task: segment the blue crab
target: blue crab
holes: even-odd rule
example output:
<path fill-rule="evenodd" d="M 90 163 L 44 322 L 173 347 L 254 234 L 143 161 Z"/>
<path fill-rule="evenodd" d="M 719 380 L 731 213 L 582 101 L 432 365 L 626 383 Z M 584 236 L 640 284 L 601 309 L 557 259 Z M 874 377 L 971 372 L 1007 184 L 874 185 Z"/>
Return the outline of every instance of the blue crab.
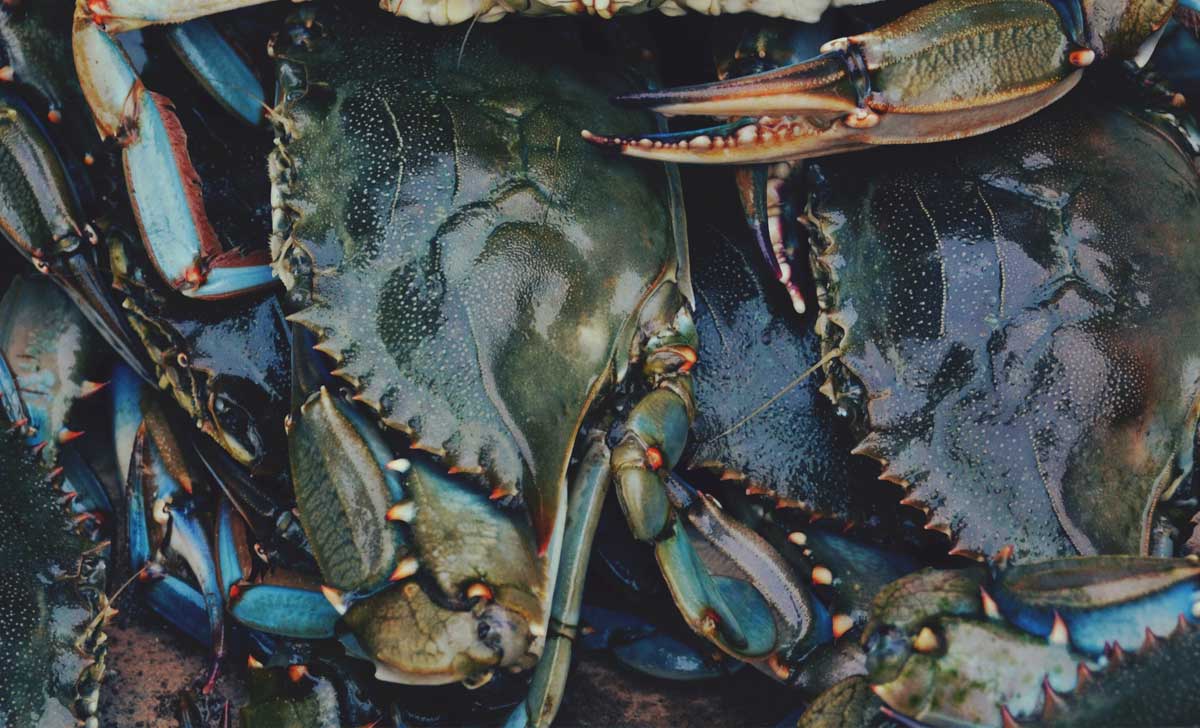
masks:
<path fill-rule="evenodd" d="M 208 545 L 195 525 L 186 483 L 157 437 L 132 438 L 149 409 L 134 407 L 117 423 L 120 459 L 143 452 L 125 477 L 143 520 L 129 526 L 135 567 L 152 577 L 151 601 L 171 596 L 181 607 L 159 610 L 220 652 L 220 611 L 254 629 L 300 638 L 340 637 L 351 653 L 370 660 L 381 678 L 416 684 L 484 683 L 496 669 L 521 670 L 540 664 L 524 719 L 541 724 L 552 719 L 565 674 L 594 514 L 612 478 L 636 535 L 654 545 L 672 592 L 692 627 L 729 652 L 773 673 L 776 654 L 806 641 L 811 617 L 806 593 L 783 561 L 751 531 L 690 506 L 686 491 L 668 487 L 660 476 L 677 461 L 692 415 L 690 374 L 696 361 L 678 195 L 673 171 L 612 165 L 572 133 L 588 107 L 631 129 L 643 116 L 607 110 L 596 101 L 630 86 L 589 60 L 571 68 L 525 58 L 530 30 L 477 31 L 464 53 L 453 38 L 397 26 L 367 34 L 368 20 L 342 8 L 308 16 L 274 46 L 281 88 L 272 117 L 281 141 L 270 161 L 276 224 L 270 241 L 292 319 L 334 363 L 312 358 L 312 342 L 293 346 L 293 407 L 287 429 L 298 512 L 317 567 L 315 575 L 255 564 L 261 533 L 249 533 L 240 508 L 219 507 L 216 541 Z M 149 282 L 154 264 L 167 282 L 178 281 L 152 244 L 148 263 L 112 232 L 113 269 L 136 330 L 159 363 L 161 376 L 187 411 L 209 404 L 171 363 L 195 358 L 167 328 L 175 294 Z M 156 129 L 171 129 L 166 102 L 146 96 L 141 118 L 125 118 L 124 155 L 132 186 Z M 195 298 L 224 297 L 226 283 L 254 266 L 235 265 L 179 291 Z M 190 590 L 155 567 L 157 551 L 184 556 L 199 588 Z M 584 442 L 568 500 L 565 478 L 581 430 Z M 384 318 L 364 317 L 355 301 L 369 299 Z M 538 37 L 564 56 L 571 42 Z M 216 573 L 203 563 L 206 546 L 218 557 Z M 402 637 L 415 629 L 429 638 L 418 645 Z M 94 77 L 83 88 L 112 92 Z M 111 41 L 76 27 L 102 47 Z M 393 60 L 404 53 L 414 61 L 400 68 Z M 351 42 L 356 63 L 344 63 Z"/>
<path fill-rule="evenodd" d="M 1079 90 L 1064 104 L 987 138 L 948 145 L 935 157 L 900 149 L 859 158 L 833 158 L 810 167 L 802 221 L 808 227 L 820 309 L 817 324 L 828 356 L 826 394 L 855 414 L 863 438 L 854 450 L 883 463 L 882 478 L 905 487 L 905 501 L 927 510 L 929 526 L 951 536 L 955 551 L 986 555 L 1011 542 L 1021 556 L 1150 552 L 1159 504 L 1171 496 L 1191 471 L 1200 396 L 1198 339 L 1173 333 L 1194 328 L 1198 272 L 1192 264 L 1200 224 L 1195 203 L 1200 186 L 1184 118 L 1150 113 Z M 858 162 L 868 162 L 872 174 L 864 176 Z"/>

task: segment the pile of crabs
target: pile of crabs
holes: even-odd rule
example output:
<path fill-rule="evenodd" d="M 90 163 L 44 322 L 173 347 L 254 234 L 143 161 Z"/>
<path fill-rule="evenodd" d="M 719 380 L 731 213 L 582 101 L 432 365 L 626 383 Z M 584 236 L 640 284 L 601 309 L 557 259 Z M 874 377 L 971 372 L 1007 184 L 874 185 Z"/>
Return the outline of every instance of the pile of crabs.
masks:
<path fill-rule="evenodd" d="M 176 709 L 182 725 L 300 726 L 533 725 L 651 721 L 572 708 L 571 663 L 597 656 L 635 675 L 643 694 L 671 693 L 668 681 L 740 682 L 763 699 L 737 716 L 691 715 L 698 722 L 816 726 L 1184 725 L 1200 722 L 1200 493 L 1192 473 L 1200 414 L 1200 136 L 1188 106 L 1200 59 L 1194 0 L 954 0 L 830 8 L 820 0 L 631 1 L 348 0 L 294 4 L 251 0 L 6 0 L 0 8 L 0 230 L 8 241 L 0 286 L 0 720 L 4 726 L 116 726 L 106 685 L 140 658 L 110 654 L 110 635 L 129 611 L 167 626 L 208 657 Z M 234 681 L 238 698 L 212 700 L 214 686 Z M 713 118 L 710 126 L 666 125 L 675 116 Z"/>

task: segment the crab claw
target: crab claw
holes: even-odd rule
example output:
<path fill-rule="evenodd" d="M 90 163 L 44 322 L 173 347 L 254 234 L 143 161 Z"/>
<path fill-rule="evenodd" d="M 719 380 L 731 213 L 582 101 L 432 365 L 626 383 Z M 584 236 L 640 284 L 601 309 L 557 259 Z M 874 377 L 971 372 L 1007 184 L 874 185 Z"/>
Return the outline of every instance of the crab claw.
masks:
<path fill-rule="evenodd" d="M 26 259 L 63 289 L 106 340 L 138 374 L 149 381 L 149 371 L 138 352 L 142 350 L 108 292 L 109 286 L 102 278 L 97 268 L 93 249 L 94 233 L 84 224 L 77 192 L 45 131 L 27 106 L 14 96 L 0 92 L 0 165 L 11 172 L 0 181 L 0 231 Z"/>
<path fill-rule="evenodd" d="M 744 164 L 823 156 L 877 145 L 941 141 L 983 133 L 1025 118 L 1061 97 L 1080 80 L 1080 68 L 1092 62 L 1098 53 L 1078 44 L 1079 31 L 1066 10 L 1041 0 L 938 0 L 872 32 L 827 42 L 815 58 L 766 72 L 697 86 L 619 97 L 617 103 L 648 108 L 667 115 L 703 115 L 739 118 L 730 125 L 692 133 L 620 138 L 584 133 L 586 139 L 628 155 L 670 162 Z"/>
<path fill-rule="evenodd" d="M 140 233 L 151 259 L 162 278 L 186 296 L 202 299 L 221 299 L 273 285 L 274 281 L 266 252 L 245 253 L 235 248 L 225 251 L 206 213 L 199 178 L 188 153 L 186 134 L 168 99 L 146 89 L 116 38 L 102 28 L 108 3 L 95 2 L 77 7 L 73 28 L 73 48 L 79 80 L 102 138 L 115 139 L 121 148 L 128 192 Z"/>

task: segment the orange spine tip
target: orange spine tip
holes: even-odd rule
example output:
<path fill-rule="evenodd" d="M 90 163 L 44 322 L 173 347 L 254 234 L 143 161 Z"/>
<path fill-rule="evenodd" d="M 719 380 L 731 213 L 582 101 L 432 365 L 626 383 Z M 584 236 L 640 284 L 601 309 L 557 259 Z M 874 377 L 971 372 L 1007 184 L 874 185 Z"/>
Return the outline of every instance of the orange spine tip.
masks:
<path fill-rule="evenodd" d="M 664 462 L 661 451 L 655 447 L 648 447 L 645 453 L 645 457 L 648 468 L 653 471 L 656 471 L 661 468 Z"/>
<path fill-rule="evenodd" d="M 1152 631 L 1149 627 L 1145 627 L 1145 636 L 1141 650 L 1144 651 L 1155 648 L 1159 645 L 1159 638 Z"/>
<path fill-rule="evenodd" d="M 997 604 L 984 587 L 980 587 L 980 594 L 984 613 L 989 619 L 997 620 L 1001 620 L 1001 614 Z"/>
<path fill-rule="evenodd" d="M 1055 611 L 1053 625 L 1048 638 L 1050 643 L 1060 645 L 1067 645 L 1069 641 L 1069 632 L 1065 623 L 1057 612 Z"/>
<path fill-rule="evenodd" d="M 792 671 L 788 666 L 784 664 L 777 653 L 773 653 L 767 660 L 768 665 L 776 677 L 781 681 L 786 681 L 790 679 Z"/>
<path fill-rule="evenodd" d="M 933 631 L 928 627 L 923 627 L 918 634 L 912 643 L 915 651 L 922 653 L 930 653 L 936 651 L 939 646 L 939 640 Z"/>
<path fill-rule="evenodd" d="M 1088 48 L 1073 50 L 1069 55 L 1069 61 L 1073 66 L 1081 68 L 1091 65 L 1096 60 L 1096 55 L 1094 51 Z"/>
<path fill-rule="evenodd" d="M 411 467 L 411 461 L 405 458 L 397 458 L 387 463 L 387 469 L 400 473 L 407 473 Z"/>
<path fill-rule="evenodd" d="M 818 565 L 818 566 L 813 567 L 811 576 L 813 584 L 822 585 L 829 585 L 833 583 L 834 578 L 832 572 L 825 566 Z"/>
<path fill-rule="evenodd" d="M 264 666 L 262 662 L 257 659 L 252 655 L 247 655 L 247 664 L 248 668 L 253 669 L 260 669 Z"/>
<path fill-rule="evenodd" d="M 83 436 L 86 432 L 82 431 L 75 431 L 65 427 L 58 433 L 58 440 L 60 444 L 65 444 L 75 440 Z"/>
<path fill-rule="evenodd" d="M 323 585 L 320 588 L 323 595 L 339 615 L 345 615 L 347 608 L 345 601 L 341 592 L 329 586 Z"/>
<path fill-rule="evenodd" d="M 688 372 L 698 362 L 698 356 L 696 351 L 690 346 L 680 346 L 677 351 L 683 360 L 679 370 L 684 373 Z"/>
<path fill-rule="evenodd" d="M 415 507 L 412 501 L 404 500 L 396 503 L 391 506 L 386 513 L 385 517 L 388 521 L 397 522 L 411 522 L 415 514 Z"/>
<path fill-rule="evenodd" d="M 787 538 L 789 542 L 797 546 L 805 546 L 807 542 L 807 535 L 803 532 L 797 531 L 789 534 Z"/>
<path fill-rule="evenodd" d="M 1078 664 L 1077 671 L 1077 679 L 1076 690 L 1086 685 L 1093 679 L 1092 671 L 1082 662 Z"/>
<path fill-rule="evenodd" d="M 289 666 L 287 671 L 289 679 L 293 682 L 296 683 L 309 676 L 309 672 L 305 664 L 294 664 Z"/>
<path fill-rule="evenodd" d="M 4 66 L 0 67 L 0 82 L 11 82 L 14 78 L 14 73 L 13 69 L 9 64 Z"/>
<path fill-rule="evenodd" d="M 1019 724 L 1006 706 L 1001 706 L 1002 728 L 1020 728 Z"/>
<path fill-rule="evenodd" d="M 83 399 L 94 395 L 107 387 L 109 382 L 107 381 L 100 382 L 92 381 L 86 381 L 81 385 L 80 395 Z"/>
<path fill-rule="evenodd" d="M 52 124 L 57 124 L 61 123 L 62 119 L 62 115 L 60 111 L 56 109 L 50 109 L 47 114 L 47 120 Z"/>
<path fill-rule="evenodd" d="M 466 589 L 466 595 L 468 599 L 479 599 L 483 601 L 489 602 L 493 600 L 494 596 L 492 589 L 482 582 L 474 582 Z"/>
<path fill-rule="evenodd" d="M 854 620 L 851 616 L 843 614 L 839 614 L 832 617 L 832 631 L 835 639 L 840 638 L 854 627 Z"/>
<path fill-rule="evenodd" d="M 409 556 L 400 560 L 392 573 L 389 577 L 389 581 L 399 581 L 409 577 L 416 573 L 419 567 L 419 562 L 415 557 Z"/>

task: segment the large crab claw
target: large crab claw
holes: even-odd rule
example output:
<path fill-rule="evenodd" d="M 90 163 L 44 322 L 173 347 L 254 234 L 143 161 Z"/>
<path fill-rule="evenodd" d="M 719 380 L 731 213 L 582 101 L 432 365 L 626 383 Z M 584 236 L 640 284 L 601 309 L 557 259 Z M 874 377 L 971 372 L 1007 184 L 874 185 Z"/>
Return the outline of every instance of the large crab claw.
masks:
<path fill-rule="evenodd" d="M 112 34 L 124 29 L 105 2 L 78 3 L 73 24 L 73 49 L 78 78 L 102 138 L 115 139 L 121 148 L 128 191 L 143 241 L 154 265 L 163 279 L 187 296 L 204 299 L 220 299 L 273 284 L 273 279 L 265 250 L 247 254 L 237 249 L 224 250 L 205 210 L 198 177 L 188 154 L 186 136 L 169 100 L 145 88 L 117 39 Z M 199 72 L 208 67 L 230 76 L 229 67 L 238 68 L 231 50 L 217 45 L 206 65 L 194 62 L 205 55 L 196 45 L 212 50 L 216 34 L 199 32 L 174 36 L 184 58 Z M 240 71 L 243 80 L 230 87 L 215 82 L 207 85 L 214 90 L 226 90 L 226 105 L 236 110 L 262 108 L 261 88 L 247 68 Z M 142 25 L 161 22 L 151 18 Z"/>
<path fill-rule="evenodd" d="M 607 137 L 584 132 L 585 138 L 628 155 L 670 162 L 745 164 L 822 156 L 878 145 L 941 141 L 983 133 L 1023 119 L 1060 98 L 1078 82 L 1083 68 L 1103 54 L 1136 55 L 1132 35 L 1152 43 L 1156 31 L 1169 17 L 1173 3 L 1135 0 L 1118 15 L 1135 16 L 1127 28 L 1097 30 L 1083 24 L 1081 7 L 1069 0 L 1051 4 L 1042 0 L 938 0 L 872 32 L 827 42 L 815 58 L 765 72 L 696 86 L 617 97 L 617 103 L 649 108 L 667 115 L 704 115 L 737 119 L 724 125 L 687 133 L 652 134 L 637 138 Z"/>
<path fill-rule="evenodd" d="M 329 386 L 329 375 L 313 362 L 312 339 L 302 329 L 295 331 L 293 411 L 288 429 L 293 481 L 300 518 L 324 583 L 318 585 L 275 573 L 254 580 L 244 555 L 248 550 L 228 508 L 222 516 L 224 534 L 218 538 L 222 580 L 235 618 L 260 630 L 298 637 L 340 636 L 349 653 L 372 662 L 378 679 L 407 684 L 484 684 L 496 669 L 520 670 L 533 666 L 545 643 L 552 585 L 552 558 L 537 556 L 533 529 L 523 510 L 499 507 L 482 488 L 420 454 L 398 457 L 378 425 L 359 410 L 359 405 Z"/>

